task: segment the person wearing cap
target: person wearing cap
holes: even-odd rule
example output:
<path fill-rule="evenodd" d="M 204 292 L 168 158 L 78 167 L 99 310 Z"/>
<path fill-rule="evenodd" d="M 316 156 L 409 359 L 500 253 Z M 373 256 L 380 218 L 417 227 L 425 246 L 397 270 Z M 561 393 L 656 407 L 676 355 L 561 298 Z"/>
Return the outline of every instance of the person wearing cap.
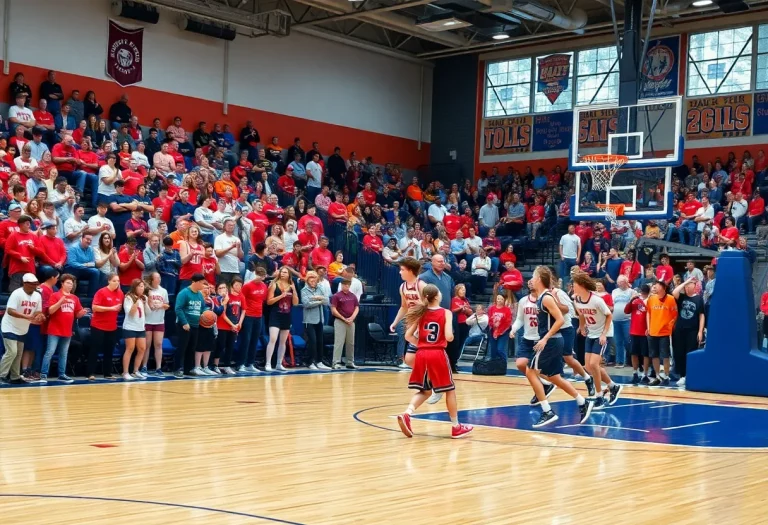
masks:
<path fill-rule="evenodd" d="M 31 148 L 31 155 L 37 162 L 41 161 L 44 154 L 50 151 L 49 147 L 43 139 L 44 134 L 43 130 L 38 127 L 34 127 L 32 131 L 33 140 L 28 143 Z"/>
<path fill-rule="evenodd" d="M 15 100 L 16 104 L 9 108 L 8 116 L 8 120 L 11 124 L 11 133 L 15 133 L 16 128 L 20 126 L 26 131 L 35 127 L 36 123 L 33 113 L 29 108 L 25 106 L 26 100 L 26 96 L 22 93 L 17 93 Z"/>
<path fill-rule="evenodd" d="M 57 236 L 57 223 L 52 221 L 45 221 L 41 227 L 43 234 L 37 237 L 37 249 L 41 263 L 61 271 L 67 261 L 67 254 L 66 247 L 62 239 Z"/>
<path fill-rule="evenodd" d="M 5 348 L 5 352 L 0 361 L 0 384 L 7 383 L 6 377 L 10 374 L 10 384 L 22 384 L 24 380 L 21 375 L 21 363 L 24 347 L 24 340 L 31 323 L 42 321 L 42 296 L 36 291 L 39 283 L 35 273 L 29 272 L 21 275 L 19 279 L 20 285 L 11 294 L 6 305 L 5 312 L 0 327 Z"/>
<path fill-rule="evenodd" d="M 295 199 L 296 191 L 296 186 L 293 177 L 293 168 L 289 165 L 285 173 L 278 178 L 277 184 L 280 189 L 284 192 L 285 196 L 283 200 L 286 205 Z"/>
<path fill-rule="evenodd" d="M 13 291 L 21 287 L 23 282 L 22 278 L 26 273 L 35 273 L 35 257 L 37 254 L 36 243 L 37 235 L 31 232 L 31 223 L 32 219 L 28 216 L 24 215 L 18 219 L 18 223 L 19 231 L 10 234 L 4 246 L 5 257 L 4 262 L 7 262 L 9 270 L 10 280 L 9 291 Z"/>
<path fill-rule="evenodd" d="M 199 321 L 202 312 L 207 309 L 202 292 L 203 287 L 207 285 L 205 278 L 200 272 L 191 276 L 191 284 L 180 291 L 176 298 L 174 310 L 177 318 L 179 340 L 175 351 L 174 358 L 175 377 L 182 379 L 185 373 L 189 373 L 193 364 L 198 339 Z"/>

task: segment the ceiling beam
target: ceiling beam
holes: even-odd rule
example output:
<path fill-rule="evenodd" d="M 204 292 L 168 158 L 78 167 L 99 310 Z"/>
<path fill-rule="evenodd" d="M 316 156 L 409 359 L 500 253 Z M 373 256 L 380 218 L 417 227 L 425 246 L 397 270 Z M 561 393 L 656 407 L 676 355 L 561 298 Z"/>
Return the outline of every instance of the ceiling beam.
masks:
<path fill-rule="evenodd" d="M 316 19 L 298 24 L 294 24 L 294 26 L 301 25 L 306 25 L 308 26 L 320 24 L 327 22 L 332 22 L 358 18 L 367 15 L 377 13 L 389 12 L 432 3 L 435 0 L 412 0 L 397 4 L 379 7 L 371 9 L 354 12 Z"/>

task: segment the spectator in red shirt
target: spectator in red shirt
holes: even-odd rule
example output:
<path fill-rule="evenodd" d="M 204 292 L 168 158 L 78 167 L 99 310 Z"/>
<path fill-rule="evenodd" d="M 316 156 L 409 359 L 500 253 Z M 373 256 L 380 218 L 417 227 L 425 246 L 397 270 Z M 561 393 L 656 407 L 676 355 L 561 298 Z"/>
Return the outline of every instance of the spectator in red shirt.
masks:
<path fill-rule="evenodd" d="M 626 259 L 621 263 L 620 270 L 620 275 L 626 276 L 630 285 L 636 281 L 643 273 L 643 269 L 641 264 L 635 260 L 635 250 L 628 250 L 625 255 Z"/>
<path fill-rule="evenodd" d="M 164 222 L 170 225 L 171 221 L 172 208 L 175 201 L 168 196 L 168 187 L 165 183 L 161 183 L 158 197 L 152 200 L 152 204 L 156 211 L 159 210 L 163 211 L 160 218 Z"/>
<path fill-rule="evenodd" d="M 85 185 L 85 177 L 79 174 L 74 173 L 82 163 L 78 157 L 72 136 L 66 134 L 61 142 L 53 146 L 51 153 L 52 155 L 52 160 L 61 176 L 65 176 L 71 185 L 76 186 L 83 192 Z M 79 180 L 81 176 L 83 180 Z"/>
<path fill-rule="evenodd" d="M 342 223 L 346 224 L 348 220 L 348 211 L 347 207 L 343 204 L 343 194 L 340 192 L 336 192 L 335 197 L 335 201 L 330 204 L 328 209 L 328 213 L 330 220 L 338 223 Z"/>
<path fill-rule="evenodd" d="M 136 159 L 130 159 L 128 163 L 129 169 L 121 171 L 124 184 L 123 194 L 131 196 L 136 196 L 138 192 L 137 190 L 139 185 L 143 184 L 145 179 L 143 175 L 138 170 L 138 163 Z"/>
<path fill-rule="evenodd" d="M 134 279 L 141 279 L 142 272 L 144 269 L 144 263 L 142 251 L 137 250 L 137 240 L 132 237 L 127 239 L 125 243 L 118 253 L 118 257 L 120 262 L 119 269 L 120 284 L 124 292 L 130 289 L 131 284 Z"/>
<path fill-rule="evenodd" d="M 22 287 L 22 278 L 25 273 L 35 273 L 35 257 L 37 253 L 36 244 L 37 235 L 31 232 L 32 219 L 28 216 L 24 215 L 18 219 L 18 223 L 19 231 L 10 234 L 4 246 L 4 259 L 3 263 L 8 266 L 10 278 L 9 292 L 13 292 L 17 289 Z"/>
<path fill-rule="evenodd" d="M 314 222 L 314 230 L 313 230 L 316 234 L 321 236 L 324 235 L 324 229 L 322 220 L 316 215 L 317 211 L 316 205 L 312 203 L 308 203 L 306 211 L 306 214 L 301 217 L 298 222 L 298 230 L 305 230 L 308 222 Z"/>
<path fill-rule="evenodd" d="M 332 253 L 328 248 L 329 241 L 327 237 L 321 236 L 318 246 L 313 249 L 310 253 L 309 259 L 311 268 L 315 269 L 319 266 L 327 267 L 332 263 L 334 258 Z"/>
<path fill-rule="evenodd" d="M 739 236 L 739 230 L 735 226 L 735 221 L 731 216 L 725 218 L 725 226 L 719 235 L 719 243 L 722 248 L 735 248 L 738 244 Z"/>
<path fill-rule="evenodd" d="M 754 194 L 752 201 L 749 203 L 747 215 L 747 225 L 749 233 L 754 233 L 756 226 L 760 224 L 766 216 L 765 200 L 761 197 L 759 189 L 757 189 Z"/>
<path fill-rule="evenodd" d="M 647 283 L 640 286 L 640 294 L 635 293 L 631 300 L 624 306 L 624 313 L 630 315 L 631 360 L 632 360 L 633 372 L 632 384 L 648 383 L 647 375 L 650 365 L 650 359 L 648 351 L 647 330 L 646 302 L 650 292 L 650 287 Z M 643 368 L 642 379 L 639 375 L 640 357 L 643 357 Z"/>
<path fill-rule="evenodd" d="M 295 241 L 293 245 L 293 250 L 284 254 L 282 258 L 282 265 L 287 268 L 294 278 L 300 279 L 305 276 L 308 266 L 308 252 L 302 250 L 303 247 L 301 241 Z"/>
<path fill-rule="evenodd" d="M 524 279 L 520 271 L 515 268 L 515 263 L 511 261 L 507 261 L 505 265 L 506 271 L 503 272 L 500 278 L 500 282 L 503 288 L 517 292 L 523 288 Z"/>
<path fill-rule="evenodd" d="M 500 262 L 500 266 L 505 267 L 507 262 L 516 263 L 516 256 L 514 253 L 514 245 L 510 242 L 507 246 L 505 250 L 499 257 Z"/>
<path fill-rule="evenodd" d="M 488 360 L 499 359 L 508 360 L 507 352 L 509 339 L 509 332 L 512 325 L 513 317 L 511 308 L 505 304 L 505 299 L 503 295 L 496 295 L 494 304 L 488 309 L 489 328 L 490 330 L 488 340 Z"/>
<path fill-rule="evenodd" d="M 305 230 L 301 231 L 298 236 L 298 241 L 301 243 L 303 252 L 310 252 L 318 245 L 319 241 L 318 235 L 314 231 L 314 222 L 307 222 L 305 225 Z"/>
<path fill-rule="evenodd" d="M 283 218 L 284 214 L 284 209 L 278 205 L 278 198 L 276 194 L 268 195 L 267 203 L 263 205 L 263 213 L 267 216 L 270 226 L 278 223 L 282 223 Z"/>
<path fill-rule="evenodd" d="M 585 247 L 592 237 L 593 233 L 593 229 L 589 223 L 585 221 L 580 221 L 578 226 L 576 226 L 575 230 L 575 234 L 580 238 L 582 247 Z"/>
<path fill-rule="evenodd" d="M 45 233 L 37 238 L 37 242 L 36 246 L 39 258 L 43 264 L 53 267 L 61 272 L 66 264 L 67 258 L 66 246 L 61 238 L 57 237 L 57 223 L 49 221 L 42 224 L 41 230 Z"/>
<path fill-rule="evenodd" d="M 373 191 L 371 183 L 367 182 L 364 187 L 364 188 L 361 192 L 366 204 L 372 206 L 376 203 L 376 193 L 377 192 Z"/>
<path fill-rule="evenodd" d="M 80 150 L 76 152 L 76 157 L 79 162 L 78 178 L 76 186 L 82 195 L 87 184 L 92 196 L 92 207 L 96 208 L 98 188 L 98 171 L 100 167 L 99 156 L 92 150 L 91 141 L 86 137 L 80 141 Z"/>
<path fill-rule="evenodd" d="M 462 228 L 462 217 L 459 216 L 456 206 L 452 205 L 449 208 L 449 213 L 443 217 L 443 225 L 450 240 L 454 240 L 458 231 Z M 462 232 L 466 238 L 466 232 Z"/>
<path fill-rule="evenodd" d="M 381 254 L 383 247 L 383 242 L 382 238 L 378 234 L 378 225 L 373 225 L 368 229 L 368 234 L 364 236 L 363 241 L 363 246 L 368 249 L 377 253 Z"/>
<path fill-rule="evenodd" d="M 538 196 L 534 198 L 534 205 L 529 207 L 526 214 L 528 235 L 529 235 L 531 239 L 535 239 L 539 228 L 544 221 L 545 213 L 544 207 L 541 203 L 541 200 Z"/>
<path fill-rule="evenodd" d="M 117 274 L 109 274 L 107 286 L 101 289 L 95 294 L 92 302 L 93 308 L 93 315 L 91 321 L 91 333 L 90 348 L 88 360 L 88 380 L 94 380 L 97 360 L 100 353 L 111 355 L 118 341 L 117 323 L 118 315 L 123 306 L 124 295 L 120 288 L 120 281 Z M 112 359 L 102 359 L 104 379 L 114 379 L 112 372 Z"/>
<path fill-rule="evenodd" d="M 291 197 L 295 197 L 296 191 L 296 186 L 293 177 L 293 168 L 289 165 L 285 173 L 278 178 L 277 184 L 280 189 L 284 192 Z"/>
<path fill-rule="evenodd" d="M 44 98 L 39 101 L 38 109 L 32 113 L 35 120 L 35 127 L 39 129 L 43 130 L 43 141 L 50 147 L 55 143 L 55 122 L 54 115 L 47 110 L 48 102 Z"/>
<path fill-rule="evenodd" d="M 21 205 L 17 202 L 12 202 L 9 206 L 8 212 L 9 218 L 0 222 L 0 251 L 3 251 L 3 248 L 6 244 L 7 240 L 11 233 L 21 231 L 18 222 L 22 214 L 22 210 Z"/>

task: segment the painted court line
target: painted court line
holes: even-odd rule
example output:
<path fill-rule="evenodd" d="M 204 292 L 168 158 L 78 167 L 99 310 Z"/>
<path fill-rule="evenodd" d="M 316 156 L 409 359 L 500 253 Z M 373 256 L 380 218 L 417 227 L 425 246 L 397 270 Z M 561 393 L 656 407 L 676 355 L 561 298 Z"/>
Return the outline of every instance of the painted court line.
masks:
<path fill-rule="evenodd" d="M 604 410 L 611 410 L 621 408 L 638 407 L 636 406 L 650 405 L 658 403 L 657 401 L 648 401 L 650 402 L 631 403 L 619 405 L 604 407 L 603 411 Z"/>
<path fill-rule="evenodd" d="M 700 426 L 718 423 L 720 423 L 720 421 L 706 421 L 708 422 L 704 422 L 684 425 L 679 426 L 669 427 L 662 428 L 662 430 L 672 430 Z"/>
<path fill-rule="evenodd" d="M 651 407 L 649 408 L 652 409 L 665 408 L 670 407 L 677 406 L 680 404 L 676 403 L 672 403 L 674 404 L 667 404 Z"/>
<path fill-rule="evenodd" d="M 582 427 L 604 428 L 622 430 L 633 431 L 646 433 L 650 432 L 648 430 L 628 428 L 628 427 L 609 426 L 605 425 L 578 424 L 573 424 L 569 425 L 566 425 L 555 427 L 559 429 L 561 428 Z"/>

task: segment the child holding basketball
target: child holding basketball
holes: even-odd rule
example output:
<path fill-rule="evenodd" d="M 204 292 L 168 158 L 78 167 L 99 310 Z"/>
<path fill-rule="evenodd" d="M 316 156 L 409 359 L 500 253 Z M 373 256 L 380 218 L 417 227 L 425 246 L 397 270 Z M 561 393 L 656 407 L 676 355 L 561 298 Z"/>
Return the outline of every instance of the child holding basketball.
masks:
<path fill-rule="evenodd" d="M 412 371 L 409 382 L 409 388 L 419 390 L 412 398 L 407 410 L 398 416 L 398 423 L 405 437 L 414 437 L 411 425 L 411 416 L 430 396 L 432 391 L 445 394 L 446 404 L 452 424 L 452 438 L 462 438 L 472 432 L 473 427 L 459 423 L 455 387 L 452 377 L 450 365 L 446 352 L 447 344 L 453 340 L 453 314 L 448 310 L 440 307 L 441 296 L 437 286 L 427 283 L 420 292 L 423 302 L 410 308 L 406 316 L 407 329 L 405 335 L 406 341 L 417 347 Z"/>

